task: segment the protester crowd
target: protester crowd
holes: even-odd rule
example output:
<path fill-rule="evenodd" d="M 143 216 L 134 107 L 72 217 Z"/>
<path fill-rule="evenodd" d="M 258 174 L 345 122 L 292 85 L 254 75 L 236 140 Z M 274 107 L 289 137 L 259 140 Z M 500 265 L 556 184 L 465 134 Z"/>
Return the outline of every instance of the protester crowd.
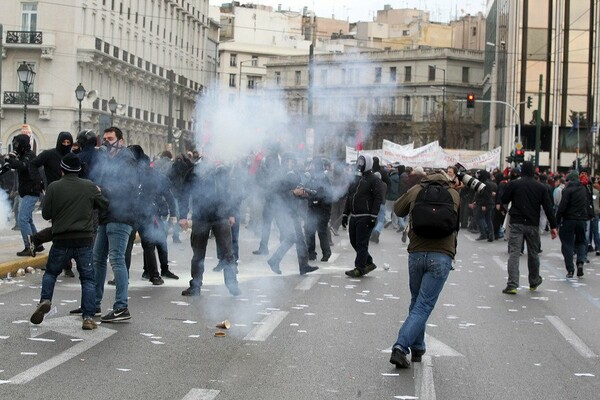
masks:
<path fill-rule="evenodd" d="M 563 174 L 538 172 L 529 161 L 512 169 L 465 171 L 454 165 L 440 171 L 394 164 L 383 165 L 379 158 L 361 154 L 353 166 L 316 156 L 307 162 L 278 144 L 234 162 L 223 162 L 218 154 L 191 152 L 175 155 L 166 150 L 152 160 L 139 145 L 126 145 L 120 128 L 111 126 L 99 135 L 85 129 L 74 139 L 68 131 L 59 133 L 55 148 L 34 155 L 28 135 L 15 136 L 11 153 L 2 157 L 4 161 L 0 183 L 15 208 L 15 220 L 25 247 L 17 256 L 36 256 L 51 241 L 40 302 L 30 321 L 39 325 L 50 308 L 57 275 L 73 276 L 72 259 L 77 267 L 82 287 L 82 305 L 70 313 L 83 315 L 83 329 L 97 328 L 93 318 L 100 316 L 103 323 L 129 320 L 128 288 L 133 242 L 139 236 L 143 250 L 143 277 L 153 285 L 162 285 L 165 279 L 180 279 L 168 267 L 168 234 L 174 243 L 180 243 L 180 231 L 191 228 L 191 279 L 182 296 L 200 296 L 208 241 L 214 236 L 218 261 L 213 270 L 223 272 L 225 286 L 233 297 L 242 294 L 237 282 L 240 225 L 260 238 L 260 245 L 252 254 L 269 256 L 264 266 L 281 275 L 281 258 L 295 246 L 300 276 L 319 269 L 311 261 L 328 262 L 332 254 L 332 236 L 341 235 L 340 227 L 346 228 L 356 256 L 353 268 L 345 272 L 350 278 L 360 278 L 377 268 L 368 247 L 379 243 L 381 235 L 397 235 L 401 242 L 408 242 L 411 301 L 408 315 L 400 331 L 389 361 L 399 367 L 409 367 L 408 355 L 417 363 L 425 352 L 424 327 L 452 267 L 459 227 L 477 235 L 474 239 L 487 242 L 505 239 L 508 247 L 508 281 L 503 293 L 514 295 L 519 287 L 519 256 L 527 252 L 530 290 L 536 290 L 543 281 L 539 273 L 540 235 L 547 233 L 560 238 L 567 278 L 581 277 L 590 251 L 600 255 L 600 237 L 598 225 L 600 180 L 584 170 Z M 423 223 L 412 216 L 430 194 L 429 188 L 437 188 L 437 195 L 446 197 L 446 210 L 455 226 L 439 237 L 425 234 L 412 224 Z M 38 232 L 31 215 L 39 202 L 45 219 L 52 220 L 52 227 Z M 102 315 L 101 305 L 106 283 L 116 287 L 112 310 Z M 279 241 L 271 239 L 272 224 L 278 227 Z M 106 280 L 110 264 L 113 279 Z"/>

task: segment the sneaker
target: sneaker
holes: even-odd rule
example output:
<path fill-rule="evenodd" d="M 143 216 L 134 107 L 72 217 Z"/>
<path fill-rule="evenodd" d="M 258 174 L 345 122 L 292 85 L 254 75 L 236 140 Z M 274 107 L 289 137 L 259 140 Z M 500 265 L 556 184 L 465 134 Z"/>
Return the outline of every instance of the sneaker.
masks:
<path fill-rule="evenodd" d="M 313 272 L 319 269 L 319 267 L 307 265 L 305 266 L 300 268 L 300 275 L 304 275 L 308 273 Z"/>
<path fill-rule="evenodd" d="M 122 308 L 120 309 L 114 310 L 105 315 L 101 317 L 101 321 L 104 322 L 108 323 L 117 322 L 123 321 L 131 319 L 131 316 L 128 310 L 128 308 Z"/>
<path fill-rule="evenodd" d="M 274 273 L 279 274 L 281 275 L 282 273 L 281 271 L 278 263 L 276 263 L 270 259 L 266 261 L 267 262 L 269 266 Z"/>
<path fill-rule="evenodd" d="M 410 367 L 410 363 L 408 359 L 406 354 L 405 354 L 398 348 L 393 348 L 390 360 L 390 363 L 394 364 L 397 368 L 408 368 Z"/>
<path fill-rule="evenodd" d="M 241 291 L 238 286 L 237 281 L 236 283 L 227 285 L 228 291 L 229 291 L 231 295 L 235 297 L 241 295 Z"/>
<path fill-rule="evenodd" d="M 252 252 L 252 253 L 256 255 L 268 255 L 270 251 L 262 249 L 259 249 Z"/>
<path fill-rule="evenodd" d="M 150 280 L 151 284 L 156 286 L 164 284 L 164 280 L 159 276 L 155 276 L 157 277 L 152 277 Z"/>
<path fill-rule="evenodd" d="M 502 290 L 502 293 L 506 294 L 515 295 L 517 294 L 517 290 L 516 288 L 512 288 L 507 286 L 506 288 Z"/>
<path fill-rule="evenodd" d="M 574 273 L 573 272 L 569 272 L 566 274 L 566 278 L 568 279 L 572 279 L 574 277 Z"/>
<path fill-rule="evenodd" d="M 18 225 L 16 224 L 10 229 L 13 231 L 18 231 L 19 229 Z"/>
<path fill-rule="evenodd" d="M 30 252 L 30 248 L 25 247 L 22 251 L 16 253 L 17 256 L 24 257 L 30 257 L 32 253 Z"/>
<path fill-rule="evenodd" d="M 83 330 L 90 330 L 97 329 L 97 325 L 95 321 L 94 320 L 90 318 L 87 318 L 83 320 L 82 327 Z"/>
<path fill-rule="evenodd" d="M 182 296 L 200 296 L 200 288 L 196 288 L 190 287 L 189 288 L 181 292 Z"/>
<path fill-rule="evenodd" d="M 81 307 L 78 308 L 70 311 L 69 314 L 74 315 L 82 315 L 83 313 L 83 311 Z M 94 316 L 101 316 L 101 309 L 102 308 L 98 307 L 95 309 L 95 313 Z"/>
<path fill-rule="evenodd" d="M 213 269 L 214 272 L 218 272 L 222 271 L 225 267 L 225 262 L 223 262 L 219 261 L 218 263 Z"/>
<path fill-rule="evenodd" d="M 481 235 L 475 239 L 476 241 L 487 240 L 487 237 L 482 235 Z"/>
<path fill-rule="evenodd" d="M 534 285 L 530 285 L 530 290 L 533 291 L 534 291 L 542 284 L 543 280 L 541 276 L 540 275 L 539 283 L 538 283 Z"/>
<path fill-rule="evenodd" d="M 314 256 L 309 256 L 308 261 L 316 261 L 317 258 L 315 254 Z"/>
<path fill-rule="evenodd" d="M 178 280 L 180 278 L 175 274 L 170 271 L 171 270 L 167 270 L 163 272 L 161 272 L 161 276 L 166 278 Z"/>
<path fill-rule="evenodd" d="M 365 275 L 371 272 L 377 268 L 377 267 L 373 262 L 369 263 L 365 266 L 365 270 L 363 275 Z"/>
<path fill-rule="evenodd" d="M 39 303 L 39 304 L 36 309 L 36 310 L 32 315 L 30 319 L 31 323 L 38 325 L 39 324 L 43 321 L 44 317 L 45 314 L 49 312 L 51 308 L 51 304 L 50 300 L 44 300 Z"/>
<path fill-rule="evenodd" d="M 45 249 L 43 245 L 37 245 L 39 246 L 35 246 L 35 252 L 39 253 L 40 252 L 44 251 Z"/>
<path fill-rule="evenodd" d="M 401 239 L 402 243 L 405 243 L 407 239 L 407 231 L 408 230 L 404 229 L 402 234 L 402 238 Z"/>
<path fill-rule="evenodd" d="M 596 256 L 600 256 L 600 251 L 596 251 L 595 255 L 596 253 Z"/>
<path fill-rule="evenodd" d="M 582 266 L 578 266 L 577 269 L 577 277 L 581 277 L 584 276 L 583 266 L 582 268 Z"/>
<path fill-rule="evenodd" d="M 392 223 L 391 219 L 390 221 L 385 222 L 384 227 L 384 228 L 388 228 Z"/>
<path fill-rule="evenodd" d="M 110 280 L 109 281 L 108 279 L 107 284 L 112 286 L 116 286 L 116 283 L 114 279 Z"/>
<path fill-rule="evenodd" d="M 346 275 L 353 278 L 358 278 L 364 275 L 358 268 L 354 268 L 353 270 L 345 271 L 345 275 Z"/>
<path fill-rule="evenodd" d="M 411 362 L 420 362 L 422 361 L 422 357 L 425 353 L 426 351 L 413 348 L 410 349 L 411 355 Z"/>
<path fill-rule="evenodd" d="M 380 236 L 379 232 L 375 231 L 373 231 L 370 238 L 370 241 L 375 243 L 378 244 L 379 242 L 379 236 Z"/>
<path fill-rule="evenodd" d="M 72 270 L 73 269 L 65 269 L 64 271 L 64 275 L 67 277 L 74 278 L 75 276 Z"/>
<path fill-rule="evenodd" d="M 320 261 L 323 262 L 327 262 L 329 260 L 330 256 L 331 255 L 323 255 L 323 256 Z"/>
<path fill-rule="evenodd" d="M 141 277 L 142 280 L 150 280 L 150 274 L 145 271 L 144 271 Z"/>

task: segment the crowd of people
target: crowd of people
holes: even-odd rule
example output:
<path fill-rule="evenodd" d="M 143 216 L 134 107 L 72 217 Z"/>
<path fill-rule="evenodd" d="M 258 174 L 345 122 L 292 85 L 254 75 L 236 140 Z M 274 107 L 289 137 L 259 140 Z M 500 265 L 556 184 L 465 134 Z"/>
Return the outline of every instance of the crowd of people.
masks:
<path fill-rule="evenodd" d="M 34 155 L 28 134 L 17 135 L 12 142 L 12 152 L 3 157 L 11 172 L 2 174 L 2 186 L 17 205 L 16 220 L 25 247 L 17 256 L 34 256 L 44 249 L 44 243 L 51 242 L 39 304 L 30 321 L 38 325 L 50 310 L 55 282 L 60 273 L 73 277 L 72 263 L 74 259 L 82 286 L 81 306 L 70 313 L 83 316 L 83 329 L 96 329 L 95 316 L 103 322 L 119 322 L 132 318 L 128 306 L 128 291 L 132 246 L 138 235 L 143 249 L 143 277 L 153 285 L 162 285 L 165 279 L 180 279 L 168 268 L 168 234 L 174 243 L 180 242 L 180 231 L 191 228 L 191 279 L 182 296 L 200 296 L 202 287 L 207 247 L 211 235 L 215 239 L 218 262 L 213 270 L 223 272 L 225 286 L 233 297 L 242 294 L 237 281 L 240 228 L 243 224 L 261 240 L 253 255 L 269 255 L 264 266 L 281 275 L 281 258 L 295 246 L 300 276 L 318 270 L 313 261 L 328 262 L 332 254 L 332 236 L 340 236 L 340 226 L 347 230 L 351 245 L 356 253 L 353 267 L 344 273 L 351 278 L 361 278 L 377 268 L 368 246 L 378 244 L 382 234 L 398 235 L 400 242 L 408 241 L 411 301 L 408 314 L 394 345 L 390 362 L 402 368 L 420 360 L 425 351 L 425 325 L 452 267 L 460 227 L 478 235 L 476 241 L 507 240 L 508 250 L 506 295 L 519 293 L 519 256 L 527 252 L 529 289 L 536 290 L 543 281 L 539 273 L 540 235 L 549 232 L 553 239 L 559 236 L 568 279 L 584 276 L 583 267 L 591 250 L 600 256 L 600 236 L 598 227 L 600 179 L 590 177 L 587 170 L 552 175 L 538 172 L 530 161 L 511 169 L 466 171 L 453 166 L 440 170 L 424 170 L 421 166 L 382 165 L 380 158 L 361 153 L 353 166 L 316 156 L 307 162 L 278 144 L 234 162 L 224 162 L 214 154 L 191 152 L 174 156 L 166 150 L 152 160 L 139 145 L 126 145 L 121 129 L 111 126 L 99 137 L 89 129 L 79 133 L 75 141 L 69 132 L 59 133 L 55 148 Z M 429 186 L 448 189 L 449 215 L 456 215 L 456 225 L 441 238 L 413 229 L 413 210 Z M 112 311 L 102 314 L 101 306 L 105 284 L 116 285 Z M 43 218 L 53 221 L 51 228 L 37 231 L 31 215 L 39 201 Z M 279 243 L 275 251 L 270 246 L 273 223 L 278 227 Z M 113 278 L 107 281 L 109 264 Z"/>

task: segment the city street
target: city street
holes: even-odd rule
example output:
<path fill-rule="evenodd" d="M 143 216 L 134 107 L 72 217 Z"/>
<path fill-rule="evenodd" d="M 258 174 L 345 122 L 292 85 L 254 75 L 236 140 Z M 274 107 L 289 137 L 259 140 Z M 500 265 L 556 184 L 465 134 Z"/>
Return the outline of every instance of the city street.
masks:
<path fill-rule="evenodd" d="M 363 279 L 349 279 L 343 272 L 353 266 L 354 253 L 344 232 L 334 239 L 333 255 L 328 263 L 318 262 L 319 271 L 300 277 L 293 248 L 282 262 L 282 277 L 271 273 L 265 257 L 251 254 L 258 246 L 258 238 L 242 226 L 239 273 L 242 296 L 231 297 L 224 286 L 222 274 L 211 270 L 216 264 L 214 241 L 210 243 L 201 298 L 182 297 L 180 292 L 188 286 L 190 257 L 189 232 L 182 236 L 183 244 L 172 244 L 169 237 L 171 269 L 182 278 L 157 287 L 141 279 L 142 263 L 141 245 L 135 244 L 129 288 L 131 321 L 118 324 L 101 324 L 96 331 L 82 331 L 80 318 L 68 313 L 79 305 L 80 287 L 77 278 L 59 277 L 51 312 L 39 327 L 28 322 L 40 295 L 41 272 L 2 281 L 0 288 L 0 399 L 153 399 L 196 400 L 255 399 L 268 400 L 295 399 L 597 399 L 600 383 L 598 322 L 600 315 L 599 257 L 590 252 L 583 279 L 566 280 L 559 239 L 552 241 L 548 234 L 542 236 L 541 272 L 545 282 L 535 293 L 528 290 L 526 256 L 521 257 L 521 287 L 515 297 L 500 293 L 506 283 L 506 242 L 474 241 L 476 235 L 461 230 L 455 266 L 427 326 L 427 351 L 422 363 L 414 363 L 409 370 L 399 370 L 389 363 L 390 351 L 409 306 L 406 244 L 401 243 L 400 234 L 390 229 L 384 230 L 378 244 L 371 244 L 371 251 L 378 268 Z M 103 314 L 112 306 L 115 288 L 108 285 L 102 307 Z M 215 328 L 223 319 L 232 322 L 229 330 Z M 274 229 L 269 247 L 274 252 L 278 235 Z M 14 240 L 15 251 L 20 250 L 20 241 Z"/>

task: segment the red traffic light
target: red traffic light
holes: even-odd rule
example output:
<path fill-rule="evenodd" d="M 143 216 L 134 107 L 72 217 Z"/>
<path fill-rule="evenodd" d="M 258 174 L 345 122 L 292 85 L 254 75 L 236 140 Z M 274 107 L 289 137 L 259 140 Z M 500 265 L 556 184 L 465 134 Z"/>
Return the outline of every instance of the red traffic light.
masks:
<path fill-rule="evenodd" d="M 473 94 L 469 94 L 467 97 L 467 98 L 469 101 L 473 101 L 474 100 L 474 96 Z"/>
<path fill-rule="evenodd" d="M 475 102 L 475 98 L 474 94 L 470 93 L 468 94 L 467 95 L 467 108 L 474 108 Z"/>
<path fill-rule="evenodd" d="M 516 156 L 520 156 L 524 155 L 524 150 L 520 149 L 522 150 L 516 150 L 515 154 Z"/>

